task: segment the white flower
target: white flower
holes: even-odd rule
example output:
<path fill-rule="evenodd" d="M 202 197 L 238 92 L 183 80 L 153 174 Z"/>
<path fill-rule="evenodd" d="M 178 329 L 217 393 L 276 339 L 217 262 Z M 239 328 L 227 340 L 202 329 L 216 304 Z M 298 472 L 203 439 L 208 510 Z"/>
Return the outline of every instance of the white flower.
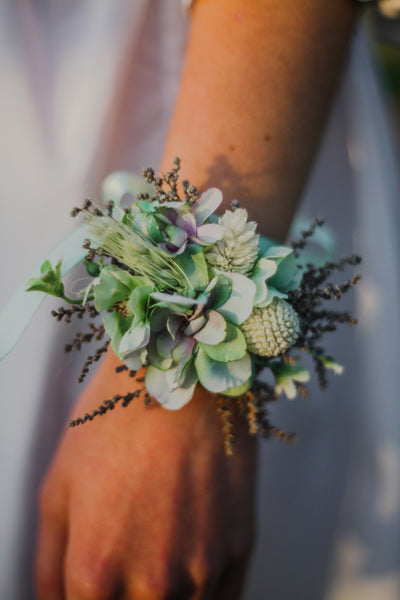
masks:
<path fill-rule="evenodd" d="M 259 235 L 255 233 L 256 223 L 252 221 L 247 221 L 248 215 L 246 210 L 238 208 L 234 211 L 227 210 L 219 220 L 219 224 L 224 226 L 224 233 L 221 240 L 214 244 L 206 254 L 206 258 L 209 264 L 217 268 L 222 271 L 233 272 L 237 272 L 247 275 L 251 273 L 258 256 L 258 247 Z"/>
<path fill-rule="evenodd" d="M 248 350 L 253 353 L 258 355 L 270 357 L 276 356 L 285 351 L 295 343 L 299 335 L 300 329 L 300 325 L 298 315 L 290 304 L 281 298 L 275 298 L 269 306 L 262 308 L 254 308 L 252 313 L 248 319 L 240 326 L 246 338 Z"/>

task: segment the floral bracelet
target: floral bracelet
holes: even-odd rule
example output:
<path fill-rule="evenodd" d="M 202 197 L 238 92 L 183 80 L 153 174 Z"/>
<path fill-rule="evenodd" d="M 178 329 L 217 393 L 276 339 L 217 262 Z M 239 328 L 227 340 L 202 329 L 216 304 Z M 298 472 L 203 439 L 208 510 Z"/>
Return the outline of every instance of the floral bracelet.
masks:
<path fill-rule="evenodd" d="M 326 386 L 328 369 L 340 374 L 343 368 L 327 355 L 321 344 L 322 338 L 342 323 L 352 325 L 356 322 L 347 311 L 335 311 L 328 301 L 340 299 L 359 279 L 359 273 L 340 284 L 328 281 L 333 272 L 360 263 L 360 258 L 354 255 L 337 261 L 329 260 L 323 264 L 309 261 L 304 248 L 324 223 L 318 218 L 289 246 L 274 243 L 256 232 L 256 223 L 248 220 L 247 211 L 236 202 L 218 218 L 216 212 L 222 203 L 222 192 L 214 187 L 200 194 L 195 186 L 186 181 L 179 185 L 180 159 L 176 158 L 172 169 L 158 177 L 150 167 L 143 170 L 144 179 L 122 172 L 108 176 L 103 185 L 104 208 L 87 199 L 82 208 L 74 208 L 71 215 L 83 217 L 83 225 L 64 244 L 60 252 L 65 260 L 52 261 L 57 250 L 41 264 L 40 271 L 24 285 L 40 301 L 47 293 L 62 298 L 67 304 L 51 314 L 59 321 L 69 322 L 74 318 L 91 320 L 87 332 L 77 334 L 65 348 L 68 353 L 96 340 L 101 341 L 100 347 L 86 357 L 78 380 L 83 381 L 92 365 L 100 359 L 110 346 L 121 362 L 115 371 L 135 377 L 140 368 L 146 367 L 144 376 L 132 392 L 107 399 L 93 412 L 71 421 L 70 426 L 77 426 L 106 413 L 118 404 L 127 406 L 136 398 L 148 403 L 153 399 L 169 410 L 178 410 L 190 401 L 198 384 L 215 395 L 216 407 L 222 421 L 226 454 L 233 454 L 232 410 L 238 408 L 247 418 L 250 432 L 292 439 L 297 437 L 270 424 L 266 405 L 282 394 L 292 400 L 298 392 L 306 396 L 310 372 L 302 364 L 302 356 L 308 355 L 313 363 L 321 389 Z M 89 280 L 75 298 L 67 297 L 62 277 L 77 262 L 84 263 Z M 9 339 L 9 323 L 14 322 L 6 310 L 0 318 L 0 339 Z M 7 352 L 0 347 L 0 357 Z"/>

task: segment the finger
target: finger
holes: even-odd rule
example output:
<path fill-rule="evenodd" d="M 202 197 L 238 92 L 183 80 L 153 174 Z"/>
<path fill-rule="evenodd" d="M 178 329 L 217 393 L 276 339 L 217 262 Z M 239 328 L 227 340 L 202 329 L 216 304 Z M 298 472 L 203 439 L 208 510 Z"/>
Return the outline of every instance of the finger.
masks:
<path fill-rule="evenodd" d="M 63 571 L 65 548 L 67 540 L 67 531 L 64 520 L 48 517 L 42 515 L 37 545 L 34 572 L 36 587 L 39 600 L 64 600 L 64 582 Z"/>
<path fill-rule="evenodd" d="M 108 543 L 106 530 L 97 530 L 92 523 L 86 522 L 81 528 L 72 523 L 65 559 L 65 580 L 66 600 L 116 600 L 122 598 L 122 575 L 118 558 L 114 555 Z"/>
<path fill-rule="evenodd" d="M 150 572 L 147 568 L 142 570 L 136 564 L 136 571 L 134 575 L 131 571 L 122 600 L 191 600 L 198 597 L 194 595 L 197 589 L 196 584 L 190 574 L 186 573 L 186 569 L 176 568 L 169 568 L 165 565 L 155 564 Z"/>

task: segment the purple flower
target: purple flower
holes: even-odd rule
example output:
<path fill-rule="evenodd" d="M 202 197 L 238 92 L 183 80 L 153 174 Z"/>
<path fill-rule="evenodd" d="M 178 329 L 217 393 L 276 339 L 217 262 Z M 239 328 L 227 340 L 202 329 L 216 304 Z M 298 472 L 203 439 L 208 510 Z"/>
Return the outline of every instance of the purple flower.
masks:
<path fill-rule="evenodd" d="M 213 214 L 222 202 L 222 192 L 216 188 L 211 188 L 205 192 L 191 205 L 187 203 L 177 202 L 166 203 L 160 207 L 160 216 L 165 225 L 164 230 L 169 240 L 160 245 L 161 248 L 175 255 L 181 254 L 185 249 L 188 243 L 192 243 L 204 246 L 212 245 L 223 237 L 223 227 L 215 223 L 206 223 L 207 219 Z"/>

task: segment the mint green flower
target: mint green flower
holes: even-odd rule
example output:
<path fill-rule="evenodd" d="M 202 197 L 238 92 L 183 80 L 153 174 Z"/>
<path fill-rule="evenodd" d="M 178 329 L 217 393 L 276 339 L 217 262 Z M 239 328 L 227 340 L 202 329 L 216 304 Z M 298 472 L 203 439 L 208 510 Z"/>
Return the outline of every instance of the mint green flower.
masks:
<path fill-rule="evenodd" d="M 283 363 L 271 365 L 271 369 L 275 377 L 277 383 L 275 387 L 275 392 L 278 394 L 284 392 L 288 399 L 294 399 L 297 393 L 297 389 L 295 383 L 304 383 L 308 382 L 310 378 L 310 374 L 308 370 L 302 369 L 294 365 Z"/>

